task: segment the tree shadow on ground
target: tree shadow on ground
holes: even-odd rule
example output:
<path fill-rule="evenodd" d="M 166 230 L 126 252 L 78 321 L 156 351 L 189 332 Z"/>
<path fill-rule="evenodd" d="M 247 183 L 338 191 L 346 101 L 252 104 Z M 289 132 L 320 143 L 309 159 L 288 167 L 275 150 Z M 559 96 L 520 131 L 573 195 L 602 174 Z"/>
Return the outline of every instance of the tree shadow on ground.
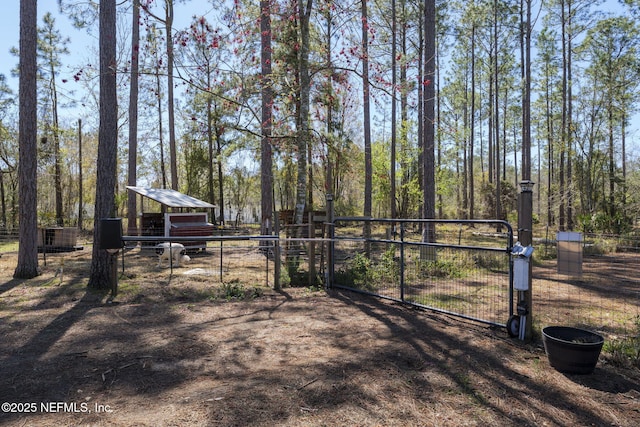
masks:
<path fill-rule="evenodd" d="M 518 361 L 540 357 L 540 350 L 508 339 L 506 333 L 351 292 L 333 291 L 301 297 L 295 290 L 269 294 L 255 300 L 226 302 L 202 300 L 197 290 L 184 289 L 184 298 L 138 299 L 134 295 L 120 304 L 104 304 L 104 296 L 82 289 L 76 294 L 53 287 L 42 299 L 54 302 L 33 305 L 18 315 L 44 317 L 42 328 L 16 331 L 13 323 L 0 324 L 0 331 L 17 339 L 0 346 L 0 401 L 77 401 L 89 398 L 108 402 L 121 410 L 110 419 L 96 415 L 73 414 L 73 424 L 153 424 L 152 415 L 171 406 L 175 412 L 183 410 L 191 424 L 242 425 L 427 425 L 435 423 L 429 417 L 445 405 L 464 422 L 533 426 L 546 423 L 556 425 L 567 420 L 580 425 L 610 425 L 604 414 L 518 367 Z M 8 421 L 39 423 L 38 415 L 1 414 Z M 156 421 L 169 424 L 180 417 L 160 412 Z M 553 407 L 570 415 L 559 421 Z M 143 404 L 152 409 L 137 414 Z M 158 291 L 157 287 L 149 286 L 144 292 Z M 594 381 L 593 388 L 604 389 Z"/>
<path fill-rule="evenodd" d="M 374 299 L 355 298 L 349 293 L 339 293 L 334 296 L 348 305 L 356 307 L 367 315 L 386 325 L 390 331 L 407 343 L 417 359 L 407 361 L 407 366 L 418 364 L 435 366 L 438 372 L 455 384 L 458 392 L 465 394 L 472 400 L 510 420 L 516 425 L 540 425 L 540 419 L 535 420 L 506 411 L 483 397 L 483 389 L 488 387 L 501 390 L 505 395 L 517 400 L 528 401 L 537 396 L 554 402 L 555 407 L 575 408 L 574 415 L 579 423 L 602 425 L 607 424 L 607 420 L 588 406 L 580 407 L 560 391 L 556 391 L 543 384 L 522 375 L 505 365 L 505 361 L 521 352 L 529 352 L 527 348 L 521 346 L 512 341 L 501 340 L 504 354 L 496 353 L 496 348 L 481 348 L 472 344 L 474 338 L 472 332 L 466 338 L 450 334 L 437 327 L 439 321 L 423 312 L 380 303 Z M 537 412 L 539 416 L 552 422 L 556 416 L 551 413 Z M 434 385 L 427 382 L 417 384 L 416 388 L 434 389 Z M 362 359 L 362 365 L 367 365 L 373 362 Z M 389 353 L 386 357 L 393 358 L 394 354 Z M 498 376 L 491 375 L 498 372 L 502 374 Z"/>
<path fill-rule="evenodd" d="M 160 345 L 145 346 L 143 336 L 150 331 L 166 329 L 179 322 L 179 315 L 172 312 L 171 307 L 154 304 L 129 305 L 107 302 L 108 291 L 101 292 L 85 288 L 77 280 L 69 280 L 64 285 L 49 287 L 37 303 L 25 307 L 10 317 L 11 321 L 0 325 L 0 330 L 5 338 L 0 348 L 0 402 L 72 402 L 81 400 L 88 393 L 103 391 L 118 384 L 139 394 L 149 388 L 148 377 L 153 376 L 148 367 L 151 360 L 161 363 L 175 349 L 188 349 L 192 358 L 199 358 L 209 349 L 200 348 L 182 334 L 158 338 Z M 162 373 L 161 381 L 152 381 L 154 394 L 161 393 L 164 387 L 172 388 L 183 381 L 179 371 Z M 3 413 L 0 418 L 12 419 L 22 415 Z M 15 337 L 15 340 L 6 340 L 7 336 Z M 82 396 L 77 395 L 80 390 L 84 392 Z"/>

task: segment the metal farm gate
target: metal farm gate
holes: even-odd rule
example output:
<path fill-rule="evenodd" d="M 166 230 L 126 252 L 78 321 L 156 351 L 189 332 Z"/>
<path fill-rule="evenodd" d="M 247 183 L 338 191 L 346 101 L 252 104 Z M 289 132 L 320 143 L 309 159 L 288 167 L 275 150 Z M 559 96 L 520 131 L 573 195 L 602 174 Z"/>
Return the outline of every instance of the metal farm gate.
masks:
<path fill-rule="evenodd" d="M 505 326 L 510 316 L 514 313 L 513 264 L 511 253 L 513 246 L 513 229 L 507 222 L 494 220 L 403 220 L 338 217 L 334 219 L 330 232 L 332 238 L 329 250 L 328 284 L 332 287 L 348 289 L 497 326 Z"/>

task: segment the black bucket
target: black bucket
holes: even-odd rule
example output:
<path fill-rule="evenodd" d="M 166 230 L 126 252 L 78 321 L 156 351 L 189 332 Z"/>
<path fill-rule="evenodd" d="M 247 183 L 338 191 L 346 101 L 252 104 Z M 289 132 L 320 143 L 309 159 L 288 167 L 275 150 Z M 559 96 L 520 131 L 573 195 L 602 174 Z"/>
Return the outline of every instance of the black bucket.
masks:
<path fill-rule="evenodd" d="M 564 373 L 581 374 L 589 374 L 593 372 L 595 368 L 602 348 L 604 343 L 604 338 L 597 334 L 589 331 L 571 327 L 557 326 L 550 326 L 543 329 L 543 344 L 551 366 L 557 370 Z"/>

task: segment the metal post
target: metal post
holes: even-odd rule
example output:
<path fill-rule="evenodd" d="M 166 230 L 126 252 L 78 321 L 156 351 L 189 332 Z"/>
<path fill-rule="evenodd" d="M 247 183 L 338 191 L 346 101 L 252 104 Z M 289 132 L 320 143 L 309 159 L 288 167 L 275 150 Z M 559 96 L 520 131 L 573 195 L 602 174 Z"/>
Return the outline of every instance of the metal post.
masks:
<path fill-rule="evenodd" d="M 310 287 L 316 284 L 315 252 L 315 228 L 313 214 L 311 210 L 308 214 L 308 234 L 309 238 L 308 245 L 308 286 Z"/>
<path fill-rule="evenodd" d="M 274 212 L 273 214 L 274 230 L 269 234 L 273 234 L 275 238 L 273 242 L 274 269 L 274 288 L 277 292 L 281 290 L 281 257 L 280 234 L 280 225 L 278 213 Z M 267 245 L 271 247 L 271 242 L 268 242 Z"/>
<path fill-rule="evenodd" d="M 334 274 L 334 210 L 333 193 L 326 193 L 326 199 L 327 221 L 329 241 L 327 247 L 328 251 L 327 258 L 328 263 L 327 274 L 327 282 L 325 285 L 326 288 L 330 288 L 333 286 Z"/>
<path fill-rule="evenodd" d="M 404 242 L 405 234 L 405 225 L 403 221 L 400 224 L 400 268 L 400 298 L 403 303 L 405 300 L 405 272 L 404 268 L 405 264 L 405 240 Z"/>
<path fill-rule="evenodd" d="M 118 250 L 106 250 L 110 255 L 112 281 L 111 284 L 111 294 L 108 300 L 111 303 L 117 295 L 118 291 L 118 271 L 117 266 Z"/>
<path fill-rule="evenodd" d="M 224 252 L 223 246 L 223 242 L 224 241 L 220 240 L 220 248 L 219 267 L 219 272 L 220 282 L 223 282 L 223 250 Z"/>
<path fill-rule="evenodd" d="M 527 246 L 532 245 L 533 239 L 533 234 L 532 230 L 533 226 L 533 187 L 535 183 L 529 180 L 524 180 L 520 182 L 521 191 L 520 198 L 518 230 L 518 239 L 523 246 Z M 524 338 L 529 341 L 532 337 L 532 310 L 532 262 L 529 262 L 528 283 L 528 289 L 522 292 L 522 301 L 526 309 L 526 321 L 524 334 Z"/>

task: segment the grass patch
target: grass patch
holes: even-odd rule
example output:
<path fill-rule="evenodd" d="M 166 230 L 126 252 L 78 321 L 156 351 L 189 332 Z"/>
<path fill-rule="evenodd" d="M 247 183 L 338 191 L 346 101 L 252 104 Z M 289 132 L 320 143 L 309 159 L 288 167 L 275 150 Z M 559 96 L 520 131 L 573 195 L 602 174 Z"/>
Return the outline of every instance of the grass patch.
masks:
<path fill-rule="evenodd" d="M 19 244 L 17 240 L 13 240 L 11 241 L 6 241 L 0 242 L 0 253 L 9 252 L 17 252 L 19 248 Z"/>
<path fill-rule="evenodd" d="M 437 293 L 432 294 L 407 297 L 407 301 L 427 307 L 435 308 L 445 310 L 461 312 L 467 305 L 465 298 L 458 296 L 449 294 Z"/>
<path fill-rule="evenodd" d="M 122 280 L 120 279 L 118 283 L 118 294 L 133 295 L 140 293 L 140 286 L 138 282 L 131 280 Z"/>
<path fill-rule="evenodd" d="M 429 277 L 442 278 L 461 278 L 466 276 L 465 267 L 455 260 L 451 259 L 438 258 L 438 259 L 426 261 L 419 261 L 419 266 L 418 268 L 421 275 Z"/>
<path fill-rule="evenodd" d="M 640 316 L 636 316 L 635 321 L 635 335 L 630 336 L 618 339 L 607 340 L 603 346 L 603 350 L 612 364 L 619 366 L 632 366 L 640 369 Z"/>

